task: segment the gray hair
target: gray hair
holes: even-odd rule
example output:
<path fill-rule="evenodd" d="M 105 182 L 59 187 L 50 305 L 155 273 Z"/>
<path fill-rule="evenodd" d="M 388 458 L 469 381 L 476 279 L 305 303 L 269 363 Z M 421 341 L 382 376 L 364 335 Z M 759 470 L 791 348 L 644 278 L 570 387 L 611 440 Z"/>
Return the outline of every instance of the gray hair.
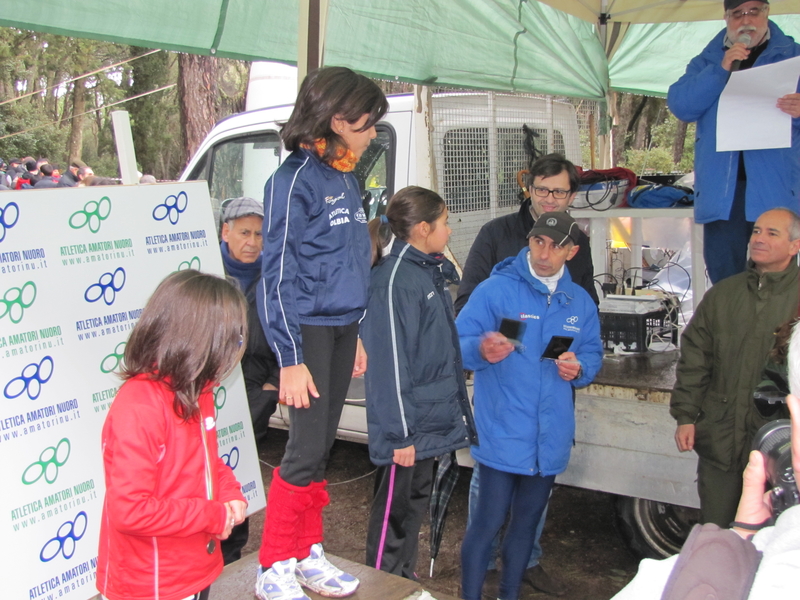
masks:
<path fill-rule="evenodd" d="M 778 210 L 787 213 L 790 217 L 790 222 L 788 230 L 790 242 L 800 239 L 800 215 L 795 211 L 787 207 L 778 207 L 770 210 Z"/>

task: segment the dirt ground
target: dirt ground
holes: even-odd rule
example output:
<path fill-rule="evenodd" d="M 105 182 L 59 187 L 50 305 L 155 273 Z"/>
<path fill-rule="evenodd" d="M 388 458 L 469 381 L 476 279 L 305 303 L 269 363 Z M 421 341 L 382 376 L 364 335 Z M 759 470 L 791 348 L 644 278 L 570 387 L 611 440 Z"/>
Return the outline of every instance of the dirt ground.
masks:
<path fill-rule="evenodd" d="M 611 495 L 563 486 L 555 486 L 542 539 L 544 553 L 541 563 L 548 572 L 559 577 L 569 588 L 564 600 L 608 600 L 636 574 L 638 562 L 627 549 L 615 528 Z M 328 470 L 329 489 L 331 503 L 325 512 L 325 548 L 327 552 L 358 562 L 363 562 L 368 514 L 372 494 L 374 466 L 369 461 L 366 446 L 338 440 L 334 446 Z M 471 470 L 463 467 L 451 501 L 440 552 L 436 560 L 433 579 L 428 577 L 430 563 L 428 523 L 423 524 L 417 570 L 422 585 L 433 593 L 438 591 L 459 597 L 460 588 L 460 548 L 466 526 L 468 490 Z M 270 429 L 270 439 L 259 450 L 265 487 L 270 485 L 273 466 L 279 465 L 288 432 Z M 261 511 L 251 518 L 250 539 L 243 554 L 258 551 L 265 512 Z M 489 578 L 484 589 L 484 598 L 496 598 L 496 578 Z M 548 598 L 546 594 L 536 592 L 529 584 L 523 584 L 523 598 Z"/>

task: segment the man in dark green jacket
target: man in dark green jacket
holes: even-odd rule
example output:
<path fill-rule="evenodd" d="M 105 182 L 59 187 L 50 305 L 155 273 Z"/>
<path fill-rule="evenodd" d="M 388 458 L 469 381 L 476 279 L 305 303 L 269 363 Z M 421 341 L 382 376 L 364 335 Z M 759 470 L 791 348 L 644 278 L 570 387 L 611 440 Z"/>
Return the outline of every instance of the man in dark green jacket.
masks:
<path fill-rule="evenodd" d="M 670 410 L 678 425 L 675 437 L 679 451 L 695 450 L 698 455 L 698 491 L 701 502 L 701 521 L 728 527 L 735 516 L 742 485 L 742 475 L 752 443 L 752 435 L 747 426 L 755 409 L 752 394 L 761 377 L 762 368 L 773 345 L 775 328 L 795 316 L 798 306 L 798 270 L 796 256 L 800 250 L 800 216 L 788 209 L 775 209 L 763 213 L 757 220 L 749 243 L 750 261 L 748 270 L 723 280 L 713 286 L 702 300 L 681 339 L 681 352 Z"/>

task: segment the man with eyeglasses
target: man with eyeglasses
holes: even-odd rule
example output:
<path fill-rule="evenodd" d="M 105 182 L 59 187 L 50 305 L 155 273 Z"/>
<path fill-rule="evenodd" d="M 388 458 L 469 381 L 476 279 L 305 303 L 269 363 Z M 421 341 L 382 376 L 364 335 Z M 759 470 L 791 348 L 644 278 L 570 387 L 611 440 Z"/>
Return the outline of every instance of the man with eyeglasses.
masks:
<path fill-rule="evenodd" d="M 526 185 L 531 196 L 524 199 L 517 212 L 496 218 L 484 224 L 474 241 L 467 258 L 455 303 L 456 312 L 460 311 L 477 285 L 488 278 L 495 265 L 505 259 L 516 255 L 528 244 L 527 235 L 535 222 L 542 214 L 553 211 L 566 212 L 571 205 L 580 185 L 580 178 L 574 165 L 560 154 L 549 154 L 532 161 L 528 168 Z M 585 289 L 595 303 L 599 304 L 594 282 L 594 272 L 588 238 L 581 230 L 579 237 L 577 255 L 566 263 L 573 281 Z"/>
<path fill-rule="evenodd" d="M 695 221 L 704 224 L 704 258 L 712 283 L 745 270 L 747 244 L 755 219 L 765 211 L 783 205 L 794 206 L 800 196 L 800 93 L 792 93 L 777 99 L 775 106 L 792 117 L 792 142 L 790 148 L 716 152 L 716 132 L 718 102 L 732 71 L 779 62 L 800 55 L 800 46 L 769 19 L 769 2 L 765 0 L 724 0 L 726 26 L 688 66 L 684 75 L 669 88 L 668 105 L 677 118 L 687 122 L 697 122 L 695 153 Z M 747 136 L 747 127 L 744 123 L 740 135 Z"/>
<path fill-rule="evenodd" d="M 478 284 L 487 279 L 495 265 L 506 259 L 517 255 L 524 248 L 528 247 L 528 235 L 537 220 L 544 214 L 550 212 L 565 212 L 572 203 L 580 185 L 580 178 L 574 165 L 560 154 L 550 154 L 532 161 L 528 168 L 526 184 L 530 197 L 524 199 L 517 212 L 494 219 L 483 225 L 470 249 L 454 305 L 457 313 L 461 310 Z M 578 252 L 565 264 L 573 281 L 587 291 L 595 304 L 599 303 L 593 278 L 594 272 L 588 236 L 576 227 L 574 233 L 577 239 Z M 566 591 L 564 584 L 546 572 L 538 561 L 543 553 L 539 542 L 547 512 L 546 506 L 535 533 L 534 545 L 528 564 L 525 578 L 536 590 L 561 597 Z M 476 506 L 481 468 L 475 465 L 470 486 L 470 508 Z"/>

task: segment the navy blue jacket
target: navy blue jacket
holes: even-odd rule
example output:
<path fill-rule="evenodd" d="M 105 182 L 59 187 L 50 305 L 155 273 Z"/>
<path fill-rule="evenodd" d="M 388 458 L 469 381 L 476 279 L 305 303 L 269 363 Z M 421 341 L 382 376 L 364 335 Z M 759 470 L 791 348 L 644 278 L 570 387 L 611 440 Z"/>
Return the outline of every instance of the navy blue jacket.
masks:
<path fill-rule="evenodd" d="M 371 246 L 357 181 L 351 173 L 343 173 L 322 162 L 311 151 L 303 149 L 292 153 L 265 184 L 262 279 L 258 288 L 258 311 L 268 340 L 275 353 L 281 367 L 303 364 L 302 339 L 300 325 L 339 326 L 351 324 L 360 319 L 366 307 L 371 257 Z"/>
<path fill-rule="evenodd" d="M 695 219 L 699 224 L 728 219 L 733 201 L 739 165 L 739 151 L 718 152 L 716 148 L 717 112 L 720 96 L 731 74 L 720 66 L 726 49 L 723 44 L 725 32 L 724 28 L 687 67 L 686 72 L 668 91 L 668 106 L 676 117 L 687 122 L 697 122 L 695 146 Z M 800 196 L 800 117 L 792 120 L 791 147 L 743 151 L 747 178 L 746 193 L 746 219 L 754 222 L 764 211 L 779 207 L 795 207 Z M 767 46 L 755 62 L 755 67 L 775 63 L 800 55 L 800 45 L 781 31 L 775 23 L 769 22 L 770 38 Z M 747 136 L 747 124 L 741 124 L 741 134 Z"/>
<path fill-rule="evenodd" d="M 372 271 L 367 314 L 361 324 L 361 338 L 370 361 L 365 377 L 370 459 L 377 465 L 392 465 L 394 450 L 414 445 L 417 460 L 440 456 L 477 442 L 463 371 L 451 297 L 441 270 L 441 261 L 416 249 L 406 242 L 395 240 L 390 253 Z"/>
<path fill-rule="evenodd" d="M 553 293 L 530 273 L 528 251 L 526 247 L 515 257 L 506 259 L 495 267 L 490 277 L 476 288 L 457 319 L 465 367 L 475 371 L 474 390 L 475 419 L 482 444 L 471 449 L 472 456 L 479 462 L 501 471 L 525 475 L 556 475 L 566 470 L 574 438 L 575 424 L 572 389 L 589 385 L 601 366 L 603 357 L 598 314 L 595 304 L 585 290 L 572 281 L 568 269 L 564 270 Z M 484 334 L 498 330 L 503 317 L 510 317 L 527 323 L 521 342 L 523 347 L 498 363 L 491 364 L 481 356 L 479 348 Z M 539 359 L 553 335 L 574 337 L 570 350 L 575 353 L 583 369 L 580 377 L 570 382 L 560 379 L 555 361 Z"/>

